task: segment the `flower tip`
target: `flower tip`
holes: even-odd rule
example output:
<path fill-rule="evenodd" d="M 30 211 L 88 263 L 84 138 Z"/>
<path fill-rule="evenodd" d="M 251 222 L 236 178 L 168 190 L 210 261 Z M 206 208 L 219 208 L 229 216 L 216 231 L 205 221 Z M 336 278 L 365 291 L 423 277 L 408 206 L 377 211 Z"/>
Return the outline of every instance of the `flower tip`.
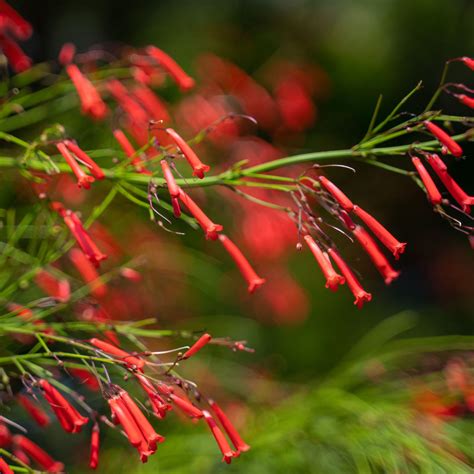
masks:
<path fill-rule="evenodd" d="M 266 279 L 262 278 L 254 278 L 249 284 L 248 288 L 248 292 L 251 294 L 253 293 L 261 286 L 266 282 Z"/>
<path fill-rule="evenodd" d="M 356 297 L 356 298 L 354 302 L 354 306 L 355 304 L 359 310 L 363 308 L 364 303 L 369 303 L 372 299 L 372 293 L 362 292 L 354 296 Z"/>
<path fill-rule="evenodd" d="M 206 173 L 210 171 L 210 166 L 203 164 L 199 164 L 193 168 L 193 172 L 192 174 L 200 179 L 203 179 L 205 174 Z"/>
<path fill-rule="evenodd" d="M 325 286 L 327 288 L 334 292 L 337 291 L 339 285 L 343 285 L 345 283 L 345 279 L 342 275 L 335 274 L 333 275 L 327 279 Z"/>
<path fill-rule="evenodd" d="M 401 254 L 403 254 L 405 250 L 407 243 L 398 243 L 395 247 L 393 253 L 394 257 L 398 260 Z"/>
<path fill-rule="evenodd" d="M 188 76 L 184 77 L 183 77 L 180 82 L 180 87 L 181 91 L 186 92 L 194 88 L 195 86 L 195 81 L 192 77 Z"/>
<path fill-rule="evenodd" d="M 219 236 L 218 233 L 219 232 L 223 231 L 223 226 L 219 224 L 212 224 L 207 227 L 206 232 L 206 239 L 209 240 L 217 240 Z"/>
<path fill-rule="evenodd" d="M 390 285 L 394 280 L 398 278 L 401 272 L 400 271 L 396 271 L 392 269 L 386 273 L 384 281 L 386 285 Z"/>

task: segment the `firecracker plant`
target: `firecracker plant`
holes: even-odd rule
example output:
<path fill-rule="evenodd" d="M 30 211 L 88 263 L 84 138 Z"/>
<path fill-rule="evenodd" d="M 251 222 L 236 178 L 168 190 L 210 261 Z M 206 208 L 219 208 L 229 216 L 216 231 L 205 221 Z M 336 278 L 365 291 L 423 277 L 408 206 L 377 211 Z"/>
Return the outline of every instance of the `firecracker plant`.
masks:
<path fill-rule="evenodd" d="M 468 114 L 474 106 L 473 91 L 463 84 L 447 82 L 448 69 L 467 67 L 474 71 L 474 60 L 465 56 L 447 61 L 440 85 L 424 111 L 414 113 L 408 108 L 410 99 L 422 86 L 420 82 L 384 119 L 379 121 L 379 99 L 365 137 L 350 149 L 313 152 L 288 156 L 260 138 L 302 134 L 314 122 L 313 98 L 324 80 L 307 66 L 288 63 L 276 64 L 268 74 L 266 88 L 230 62 L 209 54 L 199 60 L 200 81 L 195 81 L 166 53 L 157 47 L 97 49 L 79 53 L 72 44 L 63 45 L 56 62 L 33 65 L 17 43 L 31 36 L 32 26 L 5 2 L 0 2 L 0 46 L 4 63 L 0 113 L 1 167 L 4 179 L 22 188 L 23 200 L 1 210 L 0 298 L 3 309 L 0 319 L 1 350 L 0 363 L 2 411 L 0 427 L 1 472 L 64 472 L 64 460 L 55 460 L 8 415 L 7 407 L 18 404 L 44 429 L 57 422 L 69 436 L 87 429 L 91 433 L 90 468 L 98 467 L 101 430 L 118 430 L 144 463 L 166 438 L 153 420 L 170 416 L 175 411 L 207 425 L 227 463 L 250 449 L 217 401 L 179 373 L 186 361 L 211 344 L 237 351 L 251 351 L 244 341 L 181 330 L 156 329 L 151 319 L 131 321 L 115 317 L 111 297 L 115 280 L 140 286 L 140 258 L 134 254 L 127 262 L 111 234 L 99 221 L 120 196 L 136 204 L 137 213 L 148 213 L 157 233 L 168 232 L 178 242 L 185 226 L 221 246 L 238 267 L 251 294 L 265 284 L 265 266 L 258 263 L 258 274 L 241 249 L 240 240 L 252 247 L 248 230 L 257 207 L 276 223 L 276 231 L 255 227 L 261 254 L 274 251 L 279 246 L 313 254 L 316 263 L 309 271 L 322 272 L 330 291 L 349 289 L 358 309 L 373 299 L 354 266 L 343 257 L 346 247 L 355 245 L 371 260 L 387 286 L 401 274 L 393 265 L 410 244 L 397 239 L 376 216 L 352 201 L 331 176 L 334 167 L 354 168 L 361 162 L 404 176 L 424 193 L 428 206 L 458 231 L 473 239 L 471 210 L 474 198 L 448 174 L 451 162 L 464 158 L 463 143 L 472 140 L 474 119 Z M 221 190 L 230 190 L 241 200 L 246 232 L 226 231 L 206 209 L 205 195 L 196 188 L 210 188 L 207 201 L 218 199 L 221 211 L 235 206 Z M 93 144 L 71 135 L 60 119 L 65 112 L 83 114 L 88 127 L 102 127 L 110 138 L 108 147 L 93 150 Z M 439 94 L 448 94 L 465 106 L 465 116 L 450 115 L 436 107 Z M 159 97 L 162 88 L 183 95 L 172 104 Z M 87 394 L 98 392 L 104 401 L 100 409 L 90 407 Z M 220 163 L 207 165 L 207 150 L 217 150 Z M 467 383 L 457 381 L 457 388 L 467 393 Z M 428 404 L 431 411 L 442 405 L 434 400 Z M 152 349 L 143 342 L 156 338 Z M 89 192 L 96 204 L 87 206 Z M 472 408 L 472 396 L 465 402 Z M 115 266 L 103 268 L 111 260 Z"/>

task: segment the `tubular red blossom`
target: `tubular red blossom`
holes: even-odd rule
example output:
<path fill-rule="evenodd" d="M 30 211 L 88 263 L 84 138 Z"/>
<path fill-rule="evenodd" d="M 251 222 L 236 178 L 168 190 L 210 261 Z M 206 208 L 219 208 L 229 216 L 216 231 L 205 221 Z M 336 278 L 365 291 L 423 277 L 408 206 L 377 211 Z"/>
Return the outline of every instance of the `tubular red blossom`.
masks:
<path fill-rule="evenodd" d="M 211 240 L 216 240 L 218 237 L 218 233 L 224 229 L 222 225 L 213 223 L 204 213 L 194 201 L 181 189 L 179 191 L 179 197 L 181 201 L 186 206 L 189 211 L 196 219 L 201 227 L 204 231 L 206 235 L 206 239 Z"/>
<path fill-rule="evenodd" d="M 386 284 L 389 284 L 399 276 L 400 272 L 395 271 L 380 250 L 375 242 L 365 229 L 357 225 L 353 232 L 359 242 L 371 259 L 376 267 L 383 277 Z"/>
<path fill-rule="evenodd" d="M 148 46 L 146 49 L 146 53 L 157 61 L 164 70 L 169 73 L 169 74 L 181 89 L 181 90 L 186 91 L 191 89 L 194 87 L 195 83 L 194 79 L 187 75 L 183 69 L 170 56 L 160 49 L 154 46 Z"/>
<path fill-rule="evenodd" d="M 120 402 L 116 396 L 112 398 L 108 399 L 108 403 L 114 416 L 116 417 L 118 421 L 122 426 L 131 444 L 136 447 L 140 447 L 143 439 L 143 435 L 140 430 L 135 421 L 131 415 Z"/>
<path fill-rule="evenodd" d="M 90 452 L 89 465 L 90 468 L 95 470 L 98 466 L 99 462 L 100 435 L 99 424 L 95 423 L 92 429 L 91 436 Z"/>
<path fill-rule="evenodd" d="M 42 408 L 38 405 L 32 401 L 26 395 L 19 394 L 18 397 L 19 402 L 28 413 L 36 422 L 40 426 L 44 427 L 50 425 L 50 418 Z"/>
<path fill-rule="evenodd" d="M 335 249 L 330 248 L 328 252 L 331 257 L 335 262 L 341 272 L 344 276 L 348 286 L 355 298 L 354 303 L 360 310 L 365 302 L 370 302 L 372 298 L 372 295 L 364 290 L 358 280 L 349 267 L 339 254 Z"/>
<path fill-rule="evenodd" d="M 137 271 L 131 268 L 125 267 L 120 270 L 120 275 L 125 278 L 129 280 L 134 282 L 138 282 L 142 280 L 142 275 Z"/>
<path fill-rule="evenodd" d="M 136 404 L 132 399 L 127 392 L 121 390 L 119 397 L 123 401 L 124 405 L 131 415 L 140 429 L 142 433 L 148 444 L 148 449 L 154 452 L 156 448 L 157 443 L 161 443 L 165 441 L 165 438 L 157 433 L 156 432 L 148 420 Z"/>
<path fill-rule="evenodd" d="M 465 212 L 470 213 L 470 206 L 473 204 L 472 199 L 454 180 L 447 172 L 447 167 L 438 155 L 434 154 L 430 154 L 425 156 L 428 162 L 451 195 L 460 205 Z"/>
<path fill-rule="evenodd" d="M 74 58 L 74 56 L 76 52 L 76 48 L 74 44 L 72 43 L 65 43 L 61 48 L 61 49 L 58 56 L 59 63 L 64 66 L 71 64 Z"/>
<path fill-rule="evenodd" d="M 192 418 L 203 418 L 203 413 L 200 409 L 196 407 L 191 403 L 175 394 L 171 393 L 169 397 L 176 406 L 177 406 L 189 416 Z"/>
<path fill-rule="evenodd" d="M 45 293 L 59 301 L 63 303 L 68 301 L 70 297 L 70 285 L 68 280 L 63 278 L 59 279 L 50 273 L 44 270 L 40 270 L 35 277 L 35 282 Z"/>
<path fill-rule="evenodd" d="M 180 217 L 181 211 L 179 204 L 179 188 L 176 182 L 173 174 L 167 161 L 164 159 L 160 161 L 160 162 L 170 195 L 175 217 Z"/>
<path fill-rule="evenodd" d="M 138 155 L 130 142 L 122 130 L 118 129 L 114 129 L 113 133 L 117 141 L 127 156 L 131 160 L 131 164 L 135 167 L 136 171 L 141 173 L 148 174 L 149 172 L 143 168 L 143 164 L 142 161 Z"/>
<path fill-rule="evenodd" d="M 0 457 L 0 470 L 1 474 L 14 474 L 10 467 L 5 461 L 4 459 Z"/>
<path fill-rule="evenodd" d="M 88 418 L 84 417 L 63 397 L 61 393 L 50 384 L 47 380 L 40 379 L 39 384 L 48 402 L 66 431 L 70 431 L 70 426 L 72 426 L 71 433 L 77 433 L 81 431 L 83 425 L 89 421 Z M 62 423 L 67 420 L 65 424 Z"/>
<path fill-rule="evenodd" d="M 206 421 L 223 455 L 223 461 L 230 465 L 232 459 L 236 454 L 232 450 L 224 435 L 209 412 L 203 409 L 203 414 Z"/>
<path fill-rule="evenodd" d="M 425 187 L 428 199 L 432 205 L 439 205 L 442 201 L 442 197 L 433 180 L 426 169 L 421 161 L 418 157 L 412 157 L 412 161 Z"/>
<path fill-rule="evenodd" d="M 18 12 L 5 1 L 1 0 L 0 3 L 0 18 L 6 18 L 9 23 L 9 28 L 16 38 L 20 40 L 26 40 L 30 38 L 33 32 L 33 29 L 30 23 L 23 18 Z"/>
<path fill-rule="evenodd" d="M 107 286 L 100 280 L 100 276 L 96 269 L 84 253 L 77 249 L 72 249 L 69 253 L 69 258 L 83 278 L 84 282 L 90 286 L 91 290 L 91 294 L 98 298 L 104 297 L 107 292 Z"/>
<path fill-rule="evenodd" d="M 171 128 L 167 128 L 166 132 L 172 137 L 178 148 L 183 154 L 193 170 L 193 175 L 201 179 L 204 179 L 204 174 L 210 170 L 209 166 L 202 163 L 200 159 L 192 149 L 180 135 L 176 131 Z"/>
<path fill-rule="evenodd" d="M 343 285 L 345 281 L 344 277 L 338 274 L 334 269 L 327 254 L 323 252 L 316 242 L 314 240 L 311 235 L 307 234 L 304 238 L 310 249 L 317 261 L 326 279 L 326 283 L 325 287 L 330 289 L 332 291 L 336 291 L 339 285 Z"/>
<path fill-rule="evenodd" d="M 7 58 L 13 70 L 17 73 L 22 72 L 30 68 L 32 64 L 32 60 L 27 56 L 16 42 L 7 36 L 0 34 L 0 48 L 4 54 Z"/>
<path fill-rule="evenodd" d="M 472 97 L 470 97 L 464 94 L 455 94 L 455 96 L 459 101 L 461 103 L 467 106 L 472 109 L 474 109 L 474 98 Z"/>
<path fill-rule="evenodd" d="M 3 448 L 7 447 L 11 444 L 12 438 L 11 434 L 7 426 L 4 424 L 0 422 L 0 448 Z"/>
<path fill-rule="evenodd" d="M 470 57 L 465 56 L 458 59 L 461 61 L 468 67 L 472 70 L 474 70 L 474 58 L 470 58 Z"/>
<path fill-rule="evenodd" d="M 79 96 L 83 113 L 88 114 L 93 118 L 99 120 L 104 118 L 107 114 L 108 110 L 106 105 L 99 93 L 92 83 L 86 78 L 75 64 L 70 64 L 66 66 L 66 72 L 73 83 Z"/>
<path fill-rule="evenodd" d="M 172 409 L 171 405 L 165 402 L 165 401 L 157 392 L 157 391 L 153 385 L 143 374 L 137 373 L 135 375 L 139 381 L 140 384 L 144 390 L 147 394 L 149 398 L 153 411 L 157 417 L 161 419 L 165 417 L 167 412 Z"/>
<path fill-rule="evenodd" d="M 212 410 L 222 425 L 225 431 L 232 442 L 235 448 L 239 453 L 248 451 L 250 448 L 250 446 L 244 442 L 235 428 L 231 422 L 226 415 L 215 401 L 209 399 L 209 404 Z"/>
<path fill-rule="evenodd" d="M 385 246 L 386 248 L 390 250 L 396 259 L 398 259 L 400 254 L 404 252 L 407 243 L 402 243 L 397 240 L 383 225 L 372 216 L 360 207 L 358 206 L 354 206 L 354 212 L 369 228 Z"/>
<path fill-rule="evenodd" d="M 129 353 L 109 343 L 96 338 L 89 339 L 89 342 L 100 350 L 117 358 L 123 360 L 131 369 L 136 368 L 141 371 L 145 365 L 145 361 L 135 356 L 130 355 Z"/>
<path fill-rule="evenodd" d="M 26 455 L 32 459 L 37 463 L 44 469 L 49 473 L 58 473 L 64 471 L 64 466 L 61 462 L 56 461 L 51 457 L 42 449 L 36 444 L 24 436 L 22 435 L 15 435 L 13 438 L 14 445 L 24 451 Z"/>
<path fill-rule="evenodd" d="M 182 356 L 181 359 L 188 359 L 199 351 L 206 345 L 210 342 L 212 338 L 211 335 L 206 333 L 201 336 Z"/>
<path fill-rule="evenodd" d="M 262 285 L 265 283 L 265 279 L 259 277 L 246 258 L 242 253 L 238 247 L 226 236 L 221 234 L 219 237 L 220 242 L 222 243 L 224 247 L 233 259 L 238 267 L 242 275 L 248 284 L 248 289 L 249 293 L 252 293 Z"/>
<path fill-rule="evenodd" d="M 100 385 L 98 381 L 96 376 L 86 369 L 71 367 L 73 368 L 68 368 L 68 372 L 81 383 L 87 386 L 90 390 L 97 391 L 100 389 Z"/>
<path fill-rule="evenodd" d="M 152 90 L 144 85 L 138 85 L 133 88 L 132 93 L 153 119 L 157 121 L 168 122 L 170 121 L 170 116 L 166 108 L 165 104 L 156 96 Z"/>
<path fill-rule="evenodd" d="M 327 192 L 329 192 L 338 203 L 345 211 L 350 212 L 353 208 L 353 204 L 349 198 L 333 183 L 324 176 L 319 176 L 318 178 L 319 182 L 323 185 Z"/>
<path fill-rule="evenodd" d="M 459 144 L 454 141 L 445 131 L 438 126 L 432 122 L 428 121 L 424 121 L 423 124 L 428 131 L 444 146 L 450 151 L 453 156 L 458 157 L 462 156 L 463 151 Z"/>
<path fill-rule="evenodd" d="M 77 183 L 80 188 L 90 189 L 90 184 L 96 180 L 92 176 L 88 176 L 81 168 L 67 148 L 64 142 L 56 144 L 58 150 L 64 158 L 71 169 L 75 175 L 78 181 Z"/>
<path fill-rule="evenodd" d="M 64 143 L 69 150 L 76 155 L 76 157 L 88 167 L 95 178 L 101 180 L 105 178 L 105 175 L 101 168 L 75 143 L 70 140 L 65 140 Z"/>

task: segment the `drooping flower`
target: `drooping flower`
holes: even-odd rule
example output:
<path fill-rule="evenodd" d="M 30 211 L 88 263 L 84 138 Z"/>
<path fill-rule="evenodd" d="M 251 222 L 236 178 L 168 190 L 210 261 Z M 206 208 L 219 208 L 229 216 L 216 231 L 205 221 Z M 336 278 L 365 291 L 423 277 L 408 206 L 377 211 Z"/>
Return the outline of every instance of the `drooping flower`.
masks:
<path fill-rule="evenodd" d="M 343 285 L 345 281 L 344 277 L 338 274 L 333 267 L 329 258 L 327 254 L 323 252 L 311 235 L 307 234 L 304 238 L 314 256 L 318 263 L 326 279 L 326 288 L 328 288 L 332 291 L 336 291 L 339 285 Z"/>
<path fill-rule="evenodd" d="M 72 249 L 69 253 L 69 258 L 76 268 L 82 277 L 85 283 L 87 283 L 90 287 L 91 294 L 98 298 L 104 297 L 107 292 L 107 287 L 101 280 L 99 274 L 94 266 L 84 253 L 76 249 Z"/>
<path fill-rule="evenodd" d="M 19 402 L 28 413 L 36 422 L 40 427 L 48 426 L 50 423 L 50 419 L 46 412 L 37 404 L 33 402 L 30 398 L 20 393 L 17 398 Z"/>
<path fill-rule="evenodd" d="M 258 276 L 255 271 L 246 258 L 240 250 L 226 235 L 220 234 L 219 239 L 222 244 L 229 254 L 233 259 L 237 265 L 242 275 L 248 283 L 248 289 L 249 293 L 252 293 L 262 285 L 265 283 L 265 279 Z"/>
<path fill-rule="evenodd" d="M 464 94 L 454 94 L 454 95 L 459 101 L 461 103 L 472 109 L 474 109 L 474 97 L 470 97 Z"/>
<path fill-rule="evenodd" d="M 348 212 L 352 211 L 354 205 L 350 199 L 333 183 L 324 176 L 319 176 L 318 179 L 321 184 L 327 192 L 331 194 L 336 201 L 344 210 Z"/>
<path fill-rule="evenodd" d="M 129 368 L 141 370 L 145 365 L 145 361 L 138 357 L 134 356 L 110 343 L 101 340 L 96 338 L 89 339 L 89 341 L 93 346 L 106 353 L 112 355 L 118 359 L 124 361 Z"/>
<path fill-rule="evenodd" d="M 98 423 L 94 423 L 91 434 L 90 450 L 89 465 L 90 468 L 95 470 L 98 466 L 99 462 L 100 435 L 100 431 Z"/>
<path fill-rule="evenodd" d="M 3 458 L 0 457 L 0 472 L 3 474 L 14 474 L 14 473 L 10 467 Z"/>
<path fill-rule="evenodd" d="M 0 34 L 0 48 L 7 59 L 13 70 L 17 73 L 23 72 L 31 67 L 32 63 L 31 57 L 30 59 L 15 41 L 6 35 Z"/>
<path fill-rule="evenodd" d="M 211 240 L 216 240 L 218 237 L 218 233 L 222 231 L 223 227 L 222 225 L 213 223 L 200 208 L 190 197 L 190 196 L 181 189 L 180 188 L 179 197 L 181 201 L 195 218 L 205 233 L 206 239 Z"/>
<path fill-rule="evenodd" d="M 135 167 L 135 171 L 146 174 L 149 174 L 148 170 L 143 168 L 143 164 L 141 159 L 138 155 L 133 146 L 130 142 L 127 137 L 122 130 L 116 128 L 113 132 L 114 136 L 124 152 L 131 161 L 131 164 Z"/>
<path fill-rule="evenodd" d="M 447 172 L 447 167 L 438 155 L 434 154 L 427 154 L 426 159 L 451 195 L 455 199 L 465 212 L 470 213 L 470 207 L 473 203 L 473 199 L 465 192 Z"/>
<path fill-rule="evenodd" d="M 101 180 L 105 178 L 105 175 L 103 171 L 91 157 L 80 148 L 77 144 L 70 140 L 65 140 L 64 143 L 69 150 L 76 155 L 77 159 L 82 162 L 85 166 L 89 168 L 93 176 L 97 179 Z"/>
<path fill-rule="evenodd" d="M 1 0 L 0 3 L 0 19 L 6 23 L 7 27 L 14 36 L 20 40 L 26 40 L 30 38 L 33 32 L 32 25 L 26 20 L 12 7 L 5 1 Z"/>
<path fill-rule="evenodd" d="M 83 113 L 89 115 L 93 118 L 98 120 L 102 119 L 107 115 L 108 109 L 97 90 L 87 77 L 86 78 L 75 64 L 70 64 L 66 66 L 66 71 L 74 85 L 79 96 Z"/>
<path fill-rule="evenodd" d="M 90 189 L 90 184 L 94 182 L 95 178 L 91 176 L 87 175 L 77 162 L 66 146 L 65 142 L 61 142 L 55 145 L 58 150 L 64 158 L 67 163 L 76 177 L 77 179 L 77 183 L 80 188 Z"/>
<path fill-rule="evenodd" d="M 436 185 L 421 161 L 418 157 L 412 157 L 412 161 L 424 185 L 427 195 L 428 199 L 432 205 L 439 205 L 442 201 L 442 197 Z"/>
<path fill-rule="evenodd" d="M 178 148 L 181 151 L 193 170 L 193 175 L 201 179 L 204 179 L 204 174 L 210 170 L 209 166 L 202 163 L 200 159 L 192 149 L 180 135 L 176 131 L 171 128 L 167 128 L 166 132 L 172 137 Z"/>
<path fill-rule="evenodd" d="M 348 286 L 355 298 L 354 303 L 360 310 L 365 302 L 370 302 L 372 298 L 372 295 L 364 290 L 356 277 L 347 264 L 335 249 L 331 248 L 328 251 L 328 253 L 335 262 L 339 269 L 343 275 Z"/>
<path fill-rule="evenodd" d="M 149 398 L 152 409 L 154 413 L 157 417 L 161 419 L 165 417 L 167 412 L 172 409 L 172 406 L 163 399 L 157 392 L 157 390 L 150 380 L 149 380 L 141 373 L 136 373 L 135 375 L 139 382 L 142 387 L 147 394 Z M 165 395 L 169 395 L 170 391 Z"/>
<path fill-rule="evenodd" d="M 184 360 L 189 358 L 195 354 L 199 351 L 206 345 L 210 342 L 212 338 L 211 335 L 206 333 L 201 336 L 180 358 Z"/>
<path fill-rule="evenodd" d="M 164 159 L 160 161 L 164 177 L 166 181 L 172 204 L 175 217 L 180 217 L 181 213 L 179 202 L 179 197 L 180 191 L 179 187 L 176 182 L 173 174 L 167 161 Z"/>
<path fill-rule="evenodd" d="M 203 409 L 203 415 L 223 455 L 223 461 L 230 464 L 233 457 L 235 457 L 236 453 L 232 451 L 232 450 L 224 435 L 213 418 L 211 414 L 207 411 Z"/>
<path fill-rule="evenodd" d="M 64 303 L 68 301 L 70 297 L 70 286 L 69 281 L 65 278 L 58 278 L 49 272 L 45 270 L 40 270 L 35 277 L 35 281 L 38 286 L 47 294 L 62 303 Z"/>
<path fill-rule="evenodd" d="M 61 65 L 66 66 L 72 63 L 76 50 L 76 46 L 72 43 L 65 43 L 61 48 L 61 49 L 58 56 L 58 60 Z"/>
<path fill-rule="evenodd" d="M 381 223 L 368 213 L 359 206 L 354 206 L 353 211 L 367 226 L 377 237 L 393 254 L 396 259 L 398 259 L 400 254 L 404 252 L 406 243 L 402 243 L 397 240 Z"/>
<path fill-rule="evenodd" d="M 188 401 L 174 393 L 170 393 L 169 396 L 170 400 L 179 408 L 189 416 L 189 417 L 197 419 L 203 417 L 203 412 L 198 408 Z"/>
<path fill-rule="evenodd" d="M 389 284 L 399 276 L 400 272 L 395 271 L 372 238 L 363 227 L 357 225 L 353 231 L 352 231 L 355 236 L 378 270 L 383 277 L 386 284 Z"/>
<path fill-rule="evenodd" d="M 100 385 L 98 380 L 96 376 L 86 369 L 75 367 L 69 367 L 68 370 L 69 373 L 82 384 L 86 385 L 90 390 L 96 391 L 100 390 Z"/>
<path fill-rule="evenodd" d="M 13 444 L 17 447 L 21 449 L 25 454 L 36 462 L 41 468 L 45 470 L 49 473 L 59 473 L 64 471 L 64 465 L 60 462 L 55 460 L 35 443 L 26 437 L 22 435 L 15 435 L 13 438 Z"/>
<path fill-rule="evenodd" d="M 71 433 L 78 433 L 82 430 L 82 426 L 86 424 L 89 420 L 87 417 L 83 417 L 63 396 L 62 394 L 45 379 L 40 379 L 38 383 L 43 392 L 45 398 L 51 407 L 64 430 Z"/>
<path fill-rule="evenodd" d="M 217 403 L 213 400 L 209 400 L 209 405 L 223 427 L 235 448 L 239 453 L 248 451 L 251 447 L 243 441 L 236 429 L 223 411 Z"/>
<path fill-rule="evenodd" d="M 146 53 L 150 56 L 155 59 L 158 64 L 170 75 L 180 88 L 181 90 L 186 91 L 190 90 L 194 87 L 195 83 L 194 79 L 189 76 L 176 62 L 176 61 L 163 51 L 156 47 L 151 45 L 146 48 Z"/>
<path fill-rule="evenodd" d="M 465 56 L 458 59 L 462 62 L 466 65 L 466 66 L 472 70 L 474 70 L 474 58 L 470 58 L 470 57 Z"/>
<path fill-rule="evenodd" d="M 453 156 L 457 157 L 461 157 L 463 153 L 461 146 L 456 142 L 441 128 L 437 125 L 430 121 L 424 121 L 423 124 L 428 131 L 444 146 L 450 151 Z"/>
<path fill-rule="evenodd" d="M 170 116 L 167 110 L 165 105 L 150 88 L 142 84 L 137 84 L 132 90 L 132 94 L 139 102 L 149 115 L 152 118 L 156 121 L 159 122 L 165 123 L 170 121 Z"/>

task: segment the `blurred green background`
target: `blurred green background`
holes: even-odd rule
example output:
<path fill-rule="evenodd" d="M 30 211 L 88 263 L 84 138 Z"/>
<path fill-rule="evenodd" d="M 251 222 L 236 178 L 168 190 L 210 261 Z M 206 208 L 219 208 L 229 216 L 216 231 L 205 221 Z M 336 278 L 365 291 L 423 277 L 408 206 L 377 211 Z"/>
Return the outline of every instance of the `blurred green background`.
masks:
<path fill-rule="evenodd" d="M 293 434 L 308 431 L 307 416 L 324 417 L 324 409 L 301 414 L 295 400 L 293 407 L 277 407 L 291 393 L 309 390 L 334 368 L 354 344 L 373 327 L 393 314 L 410 308 L 418 314 L 416 325 L 410 331 L 410 335 L 471 334 L 473 329 L 472 252 L 466 239 L 432 213 L 419 189 L 402 177 L 357 164 L 357 175 L 336 171 L 339 182 L 354 200 L 377 216 L 409 247 L 397 265 L 403 276 L 387 289 L 366 261 L 353 255 L 374 298 L 361 312 L 352 306 L 351 295 L 325 291 L 321 274 L 307 253 L 293 255 L 284 262 L 310 298 L 311 308 L 305 319 L 278 325 L 245 295 L 221 288 L 226 279 L 241 284 L 230 261 L 191 235 L 185 240 L 192 249 L 186 262 L 199 268 L 185 275 L 186 301 L 164 301 L 165 273 L 148 284 L 170 316 L 159 315 L 165 328 L 176 326 L 172 315 L 181 314 L 179 326 L 248 340 L 256 354 L 234 354 L 212 349 L 196 370 L 205 377 L 215 376 L 222 387 L 243 405 L 235 413 L 249 422 L 245 431 L 248 442 L 257 447 L 236 460 L 230 468 L 218 462 L 219 454 L 206 430 L 167 420 L 160 431 L 169 438 L 146 467 L 139 466 L 136 457 L 123 441 L 105 433 L 106 450 L 100 472 L 243 472 L 247 473 L 350 472 L 329 458 L 327 466 L 315 461 L 322 449 L 306 438 L 295 444 Z M 474 53 L 474 2 L 467 0 L 339 0 L 313 1 L 257 0 L 187 1 L 51 0 L 47 2 L 17 1 L 15 5 L 33 24 L 36 32 L 25 48 L 37 61 L 55 57 L 64 42 L 73 41 L 81 51 L 97 43 L 117 42 L 140 46 L 152 43 L 166 50 L 192 73 L 196 56 L 206 51 L 228 58 L 252 75 L 274 55 L 318 64 L 329 74 L 331 94 L 318 105 L 318 120 L 305 141 L 295 152 L 350 147 L 364 135 L 378 94 L 385 96 L 381 112 L 386 112 L 421 79 L 425 87 L 406 110 L 419 110 L 437 85 L 445 59 Z M 472 193 L 472 159 L 452 165 L 452 173 Z M 70 455 L 80 463 L 86 455 L 79 439 L 71 439 Z M 456 82 L 469 81 L 470 71 L 460 66 L 452 69 Z M 272 438 L 269 429 L 288 433 L 288 444 Z M 466 113 L 446 97 L 439 102 L 453 112 Z M 264 277 L 279 264 L 255 264 Z M 108 221 L 117 229 L 127 221 L 124 215 Z M 338 436 L 327 426 L 328 436 Z M 410 166 L 407 158 L 400 166 Z"/>

